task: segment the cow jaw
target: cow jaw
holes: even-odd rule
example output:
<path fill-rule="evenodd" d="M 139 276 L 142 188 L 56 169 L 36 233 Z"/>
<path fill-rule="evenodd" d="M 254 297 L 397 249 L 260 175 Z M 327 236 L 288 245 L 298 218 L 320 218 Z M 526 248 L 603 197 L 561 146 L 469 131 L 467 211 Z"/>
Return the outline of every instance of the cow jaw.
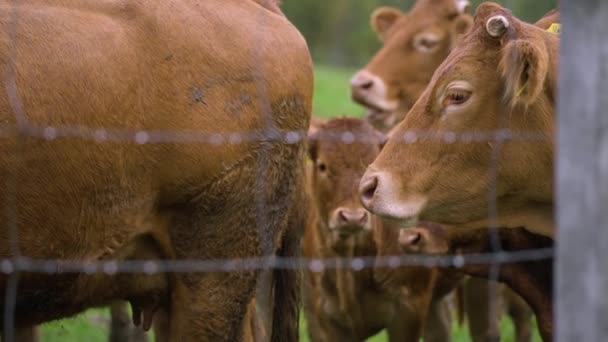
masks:
<path fill-rule="evenodd" d="M 354 101 L 374 111 L 390 113 L 398 109 L 399 104 L 399 100 L 392 100 L 388 98 L 388 89 L 386 84 L 382 78 L 366 70 L 362 70 L 355 75 L 351 80 L 351 94 Z"/>
<path fill-rule="evenodd" d="M 365 120 L 369 122 L 372 126 L 382 132 L 386 132 L 396 125 L 397 121 L 397 117 L 395 112 L 389 112 L 376 109 L 369 108 L 365 116 Z"/>
<path fill-rule="evenodd" d="M 468 222 L 463 224 L 445 225 L 447 229 L 470 230 L 490 227 L 515 228 L 524 227 L 527 231 L 553 239 L 555 238 L 555 225 L 553 209 L 553 205 L 547 205 L 543 208 L 525 208 L 509 214 L 492 217 L 472 222 Z"/>

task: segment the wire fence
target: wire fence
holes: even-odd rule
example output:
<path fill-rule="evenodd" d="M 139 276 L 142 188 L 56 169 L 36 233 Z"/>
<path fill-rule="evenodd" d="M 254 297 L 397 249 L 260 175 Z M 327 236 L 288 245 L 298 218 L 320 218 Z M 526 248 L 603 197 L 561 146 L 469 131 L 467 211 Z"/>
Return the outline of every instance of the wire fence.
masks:
<path fill-rule="evenodd" d="M 85 274 L 104 274 L 111 275 L 125 273 L 155 274 L 162 273 L 218 273 L 276 269 L 305 270 L 318 273 L 328 269 L 347 268 L 358 271 L 368 268 L 381 267 L 396 268 L 410 266 L 462 268 L 466 265 L 493 265 L 490 279 L 497 280 L 501 264 L 553 259 L 554 248 L 546 248 L 518 251 L 504 251 L 496 231 L 492 240 L 493 253 L 481 253 L 431 256 L 419 255 L 370 256 L 315 258 L 294 257 L 290 258 L 272 256 L 271 238 L 262 238 L 265 257 L 233 259 L 155 260 L 128 261 L 124 260 L 104 260 L 94 261 L 54 259 L 44 260 L 33 259 L 19 253 L 19 242 L 18 214 L 14 198 L 8 197 L 4 211 L 9 219 L 4 225 L 10 237 L 12 257 L 0 259 L 0 272 L 9 275 L 5 288 L 4 333 L 8 341 L 14 340 L 14 325 L 20 273 L 38 273 L 51 275 L 72 273 Z M 34 125 L 30 123 L 19 95 L 15 67 L 19 5 L 14 5 L 9 27 L 11 51 L 4 83 L 16 124 L 0 123 L 0 141 L 16 137 L 20 139 L 38 139 L 50 142 L 66 139 L 77 139 L 86 142 L 100 144 L 120 142 L 138 145 L 171 144 L 200 144 L 213 146 L 246 144 L 258 142 L 282 142 L 288 144 L 301 144 L 305 142 L 308 132 L 303 130 L 283 130 L 274 126 L 270 108 L 270 98 L 263 82 L 256 82 L 256 92 L 265 128 L 231 132 L 222 132 L 190 130 L 153 130 L 130 128 L 116 128 L 61 125 Z M 489 222 L 496 222 L 498 217 L 497 198 L 498 170 L 502 144 L 507 142 L 544 143 L 554 140 L 545 132 L 530 131 L 526 132 L 510 130 L 504 121 L 501 129 L 484 131 L 475 130 L 443 131 L 408 130 L 397 136 L 393 134 L 390 139 L 400 139 L 403 144 L 416 144 L 422 142 L 440 142 L 446 144 L 469 144 L 490 143 L 492 147 L 492 162 L 488 170 L 494 180 L 486 198 L 490 204 L 488 215 Z M 324 137 L 335 142 L 346 144 L 374 141 L 374 137 L 347 131 L 337 131 Z M 264 236 L 268 230 L 268 200 L 261 195 L 256 197 L 258 235 Z M 267 185 L 265 176 L 270 150 L 258 154 L 256 188 L 262 189 Z M 6 179 L 13 196 L 19 191 L 16 179 Z M 252 57 L 256 62 L 263 58 L 261 52 Z M 260 25 L 265 25 L 262 15 L 258 20 Z M 256 70 L 255 73 L 268 73 L 268 70 Z M 498 295 L 493 291 L 490 296 Z"/>

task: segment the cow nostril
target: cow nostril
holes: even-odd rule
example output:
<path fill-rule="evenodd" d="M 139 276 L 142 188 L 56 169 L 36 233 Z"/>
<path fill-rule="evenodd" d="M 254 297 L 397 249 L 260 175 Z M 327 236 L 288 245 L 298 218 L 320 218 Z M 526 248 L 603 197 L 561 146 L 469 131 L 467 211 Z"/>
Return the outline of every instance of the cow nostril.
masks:
<path fill-rule="evenodd" d="M 422 238 L 420 233 L 414 233 L 409 236 L 408 241 L 410 245 L 414 246 L 420 243 L 421 239 Z"/>
<path fill-rule="evenodd" d="M 366 210 L 365 212 L 364 210 L 360 216 L 359 221 L 360 223 L 364 223 L 367 219 L 368 214 L 367 214 Z"/>
<path fill-rule="evenodd" d="M 367 212 L 363 210 L 354 210 L 356 211 L 342 210 L 342 209 L 337 212 L 338 218 L 338 220 L 344 224 L 360 224 L 365 222 L 367 218 Z"/>
<path fill-rule="evenodd" d="M 339 220 L 342 222 L 348 222 L 348 218 L 346 216 L 344 211 L 343 210 L 339 210 L 338 213 Z"/>
<path fill-rule="evenodd" d="M 374 82 L 371 80 L 369 80 L 364 82 L 359 85 L 361 89 L 368 90 L 373 87 Z"/>
<path fill-rule="evenodd" d="M 407 252 L 416 252 L 420 251 L 420 246 L 422 242 L 422 234 L 418 232 L 413 232 L 405 230 L 402 230 L 399 235 L 399 243 L 403 249 Z"/>
<path fill-rule="evenodd" d="M 378 177 L 377 179 L 376 175 L 365 180 L 364 181 L 361 188 L 361 193 L 362 199 L 366 202 L 368 202 L 372 200 L 375 194 L 376 190 L 378 186 Z"/>

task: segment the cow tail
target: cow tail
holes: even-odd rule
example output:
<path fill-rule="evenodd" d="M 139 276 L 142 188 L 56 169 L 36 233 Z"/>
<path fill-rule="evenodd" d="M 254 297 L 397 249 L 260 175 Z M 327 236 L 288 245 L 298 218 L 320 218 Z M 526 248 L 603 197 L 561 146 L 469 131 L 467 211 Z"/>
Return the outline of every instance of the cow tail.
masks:
<path fill-rule="evenodd" d="M 271 342 L 295 342 L 299 341 L 299 323 L 300 291 L 301 275 L 299 270 L 293 265 L 278 265 L 282 267 L 274 268 L 273 275 L 273 312 Z M 301 237 L 303 232 L 306 221 L 305 215 L 306 211 L 295 205 L 289 218 L 287 227 L 276 255 L 279 257 L 293 258 L 299 255 Z"/>
<path fill-rule="evenodd" d="M 464 297 L 465 299 L 465 285 L 466 281 L 463 281 L 458 285 L 454 295 L 455 295 L 456 315 L 459 327 L 461 327 L 462 326 L 466 315 Z"/>

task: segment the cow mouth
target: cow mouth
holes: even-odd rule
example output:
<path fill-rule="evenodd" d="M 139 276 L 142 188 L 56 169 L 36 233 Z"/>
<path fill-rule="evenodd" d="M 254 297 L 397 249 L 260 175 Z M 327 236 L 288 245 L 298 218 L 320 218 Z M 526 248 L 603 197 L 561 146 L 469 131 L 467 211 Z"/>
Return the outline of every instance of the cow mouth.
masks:
<path fill-rule="evenodd" d="M 334 228 L 333 230 L 334 232 L 338 237 L 343 239 L 348 238 L 359 233 L 360 232 L 364 230 L 364 227 L 360 225 L 345 225 L 347 226 L 342 226 Z"/>
<path fill-rule="evenodd" d="M 394 126 L 395 120 L 393 112 L 380 109 L 372 108 L 374 109 L 368 109 L 367 113 L 365 114 L 364 119 L 366 121 L 371 125 L 378 130 L 382 132 L 386 132 L 387 131 Z"/>
<path fill-rule="evenodd" d="M 385 113 L 390 114 L 399 107 L 398 102 L 395 100 L 381 99 L 371 96 L 354 93 L 352 95 L 352 100 L 356 103 L 364 107 L 372 112 Z"/>
<path fill-rule="evenodd" d="M 365 118 L 369 121 L 381 121 L 383 122 L 387 120 L 394 113 L 391 111 L 387 111 L 382 109 L 376 108 L 368 108 L 368 110 L 365 116 Z"/>

